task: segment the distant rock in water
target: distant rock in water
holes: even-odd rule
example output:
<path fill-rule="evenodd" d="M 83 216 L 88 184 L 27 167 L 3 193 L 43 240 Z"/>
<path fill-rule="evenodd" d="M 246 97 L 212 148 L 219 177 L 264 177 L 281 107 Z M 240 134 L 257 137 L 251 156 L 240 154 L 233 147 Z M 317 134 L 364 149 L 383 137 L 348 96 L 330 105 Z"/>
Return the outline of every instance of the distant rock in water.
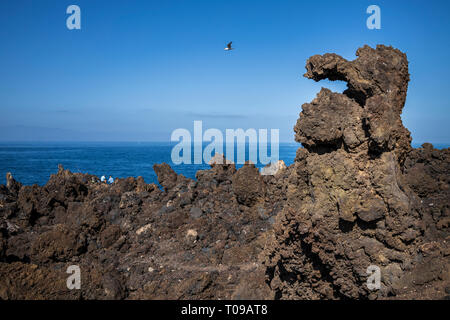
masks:
<path fill-rule="evenodd" d="M 346 81 L 349 87 L 341 94 L 323 88 L 312 102 L 304 104 L 294 129 L 296 138 L 305 148 L 298 148 L 295 163 L 287 167 L 281 161 L 259 170 L 249 162 L 237 171 L 234 163 L 217 154 L 211 161 L 211 169 L 198 171 L 194 180 L 178 175 L 167 163 L 153 166 L 163 190 L 154 184 L 147 184 L 141 177 L 121 179 L 110 185 L 100 183 L 96 176 L 67 171 L 61 166 L 44 186 L 23 186 L 8 173 L 6 185 L 0 185 L 0 299 L 350 299 L 441 299 L 448 295 L 450 258 L 449 236 L 450 208 L 450 149 L 436 150 L 430 143 L 413 150 L 409 132 L 403 125 L 401 119 L 409 78 L 407 56 L 395 48 L 380 45 L 375 49 L 365 46 L 357 51 L 357 59 L 350 62 L 335 54 L 315 55 L 307 61 L 305 76 L 316 81 L 324 79 Z M 83 279 L 80 291 L 67 289 L 67 268 L 71 265 L 79 265 Z M 373 290 L 366 283 L 374 267 L 381 271 L 380 287 Z"/>

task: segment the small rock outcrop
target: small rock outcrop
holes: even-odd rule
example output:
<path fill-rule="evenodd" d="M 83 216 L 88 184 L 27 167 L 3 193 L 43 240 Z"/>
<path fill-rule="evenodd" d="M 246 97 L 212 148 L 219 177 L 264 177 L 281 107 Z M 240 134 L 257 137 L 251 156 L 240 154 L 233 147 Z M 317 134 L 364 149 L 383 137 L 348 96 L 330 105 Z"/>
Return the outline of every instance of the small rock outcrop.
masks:
<path fill-rule="evenodd" d="M 265 195 L 265 185 L 259 171 L 255 166 L 255 165 L 247 161 L 232 177 L 232 185 L 233 191 L 236 196 L 238 203 L 250 206 L 258 201 L 258 199 L 262 199 Z"/>
<path fill-rule="evenodd" d="M 283 170 L 287 168 L 283 160 L 279 160 L 276 162 L 270 163 L 263 168 L 261 170 L 261 175 L 275 175 L 280 174 Z"/>

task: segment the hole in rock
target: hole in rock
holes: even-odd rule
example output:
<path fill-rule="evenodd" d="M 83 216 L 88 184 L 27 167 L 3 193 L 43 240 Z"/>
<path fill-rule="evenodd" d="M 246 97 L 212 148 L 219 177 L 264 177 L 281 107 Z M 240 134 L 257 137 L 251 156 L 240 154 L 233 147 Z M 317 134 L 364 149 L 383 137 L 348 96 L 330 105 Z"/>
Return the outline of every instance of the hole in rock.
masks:
<path fill-rule="evenodd" d="M 346 81 L 336 80 L 332 81 L 327 79 L 324 79 L 317 82 L 315 84 L 317 87 L 317 93 L 319 92 L 322 87 L 326 88 L 334 92 L 339 93 L 343 93 L 347 88 L 347 83 Z"/>

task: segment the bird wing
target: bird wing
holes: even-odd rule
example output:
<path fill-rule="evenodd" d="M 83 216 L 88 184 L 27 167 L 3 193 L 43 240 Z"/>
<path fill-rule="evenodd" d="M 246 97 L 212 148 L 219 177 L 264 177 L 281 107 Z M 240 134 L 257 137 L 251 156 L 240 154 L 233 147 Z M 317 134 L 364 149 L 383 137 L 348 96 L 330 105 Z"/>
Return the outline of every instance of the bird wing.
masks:
<path fill-rule="evenodd" d="M 229 48 L 231 48 L 232 42 L 232 41 L 228 43 L 227 46 Z"/>

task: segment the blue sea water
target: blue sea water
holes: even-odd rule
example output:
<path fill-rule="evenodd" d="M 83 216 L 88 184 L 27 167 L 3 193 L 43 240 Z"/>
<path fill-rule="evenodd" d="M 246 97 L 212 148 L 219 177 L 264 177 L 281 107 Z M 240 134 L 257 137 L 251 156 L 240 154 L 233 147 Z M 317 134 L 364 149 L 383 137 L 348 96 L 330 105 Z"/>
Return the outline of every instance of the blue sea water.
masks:
<path fill-rule="evenodd" d="M 171 151 L 175 144 L 152 142 L 141 143 L 137 142 L 85 142 L 23 143 L 0 143 L 0 175 L 4 178 L 0 178 L 0 184 L 4 184 L 6 173 L 11 172 L 15 179 L 27 185 L 35 184 L 44 185 L 48 180 L 51 174 L 56 173 L 59 164 L 72 171 L 93 174 L 99 176 L 112 176 L 116 178 L 122 178 L 131 176 L 135 177 L 142 176 L 147 183 L 157 183 L 157 177 L 152 168 L 154 164 L 165 162 L 171 165 L 176 172 L 190 178 L 195 178 L 196 171 L 211 168 L 206 164 L 174 165 L 171 160 Z M 280 143 L 279 150 L 279 158 L 289 165 L 293 163 L 296 151 L 301 145 L 296 143 Z M 443 149 L 450 146 L 450 144 L 436 144 L 435 148 Z M 257 163 L 257 167 L 263 167 L 261 163 Z"/>
<path fill-rule="evenodd" d="M 195 178 L 195 173 L 199 170 L 210 169 L 209 165 L 205 163 L 201 164 L 183 164 L 175 165 L 171 160 L 171 152 L 175 143 L 143 142 L 81 142 L 27 143 L 0 143 L 0 184 L 4 184 L 6 180 L 6 173 L 10 171 L 15 179 L 26 185 L 36 184 L 43 185 L 47 182 L 51 174 L 56 173 L 60 163 L 69 171 L 93 174 L 99 177 L 111 175 L 115 178 L 135 177 L 142 176 L 147 183 L 157 183 L 157 178 L 153 168 L 154 164 L 165 162 L 171 165 L 176 172 L 190 178 Z M 294 160 L 296 151 L 300 144 L 294 143 L 280 143 L 279 150 L 279 158 L 285 161 L 286 165 L 290 165 Z M 263 165 L 257 162 L 257 167 L 262 167 Z M 238 153 L 235 151 L 235 162 Z M 248 145 L 246 151 L 248 160 Z M 270 157 L 270 145 L 268 149 Z M 192 150 L 192 159 L 194 154 Z"/>

